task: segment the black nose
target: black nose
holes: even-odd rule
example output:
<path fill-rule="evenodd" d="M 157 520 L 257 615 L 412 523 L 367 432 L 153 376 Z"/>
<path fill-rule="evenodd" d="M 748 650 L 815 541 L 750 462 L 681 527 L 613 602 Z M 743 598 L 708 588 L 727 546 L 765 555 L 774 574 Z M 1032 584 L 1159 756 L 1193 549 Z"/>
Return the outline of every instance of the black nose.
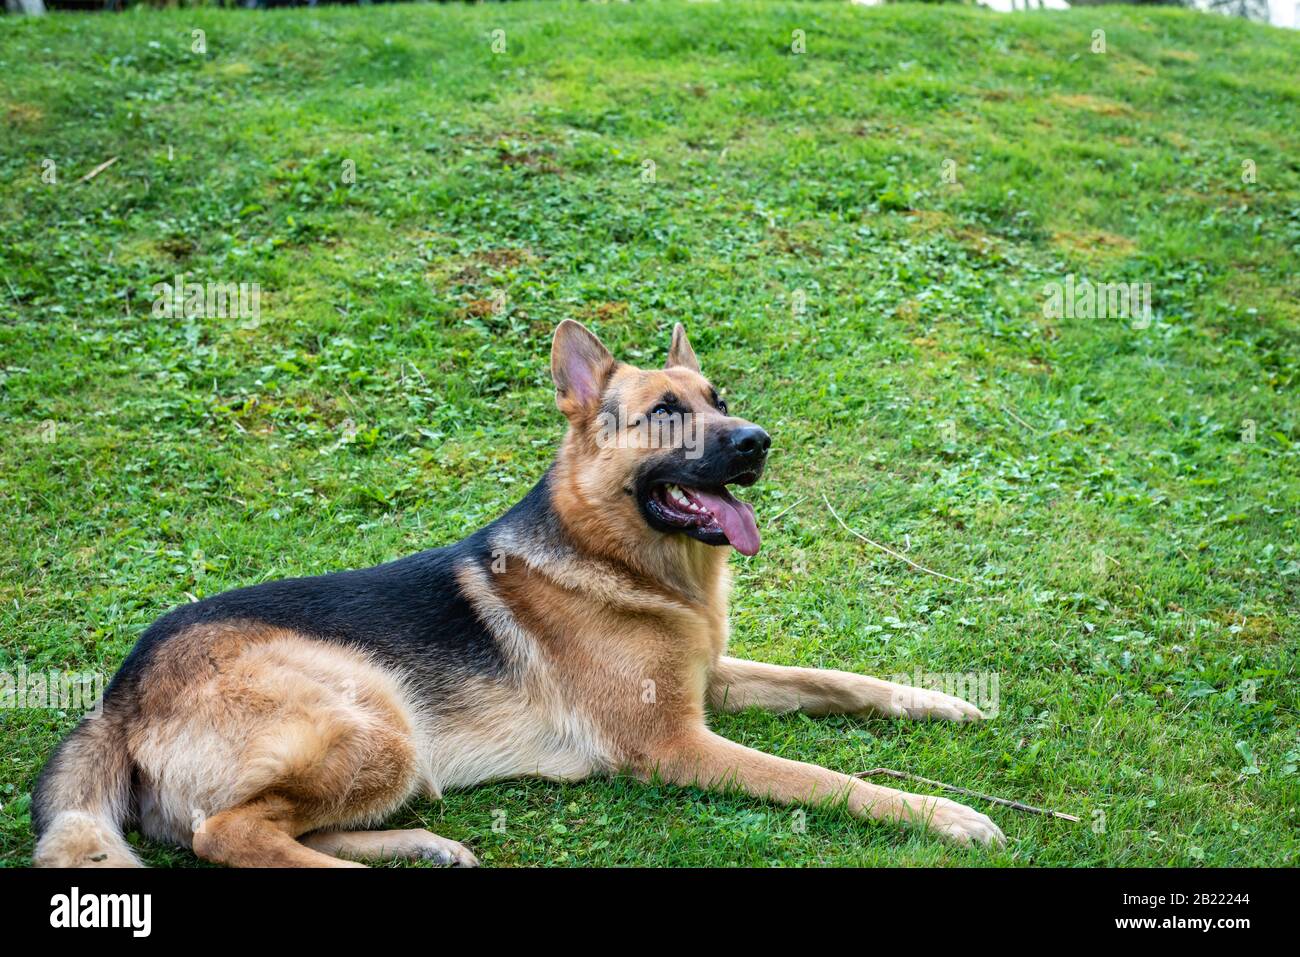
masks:
<path fill-rule="evenodd" d="M 766 454 L 771 444 L 771 438 L 763 429 L 757 426 L 750 425 L 736 428 L 729 434 L 728 439 L 731 447 L 736 454 L 745 457 L 760 458 Z"/>

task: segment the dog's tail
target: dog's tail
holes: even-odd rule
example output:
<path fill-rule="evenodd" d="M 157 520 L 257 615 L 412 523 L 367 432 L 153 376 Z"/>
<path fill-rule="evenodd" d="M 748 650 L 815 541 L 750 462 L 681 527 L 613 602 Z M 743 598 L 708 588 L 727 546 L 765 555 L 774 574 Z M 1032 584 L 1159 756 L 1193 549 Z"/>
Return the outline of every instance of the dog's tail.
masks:
<path fill-rule="evenodd" d="M 133 769 L 126 742 L 126 714 L 111 712 L 106 701 L 101 713 L 86 717 L 60 745 L 45 767 L 33 791 L 32 818 L 37 840 L 32 865 L 39 867 L 142 867 L 123 836 L 121 827 L 130 813 Z"/>

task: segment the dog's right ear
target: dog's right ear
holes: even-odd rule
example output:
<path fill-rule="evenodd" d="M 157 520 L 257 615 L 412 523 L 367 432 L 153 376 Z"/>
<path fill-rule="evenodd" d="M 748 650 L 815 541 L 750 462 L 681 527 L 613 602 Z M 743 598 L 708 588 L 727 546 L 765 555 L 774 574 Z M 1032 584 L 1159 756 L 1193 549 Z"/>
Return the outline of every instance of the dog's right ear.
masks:
<path fill-rule="evenodd" d="M 699 361 L 688 339 L 684 326 L 680 322 L 675 324 L 671 340 L 670 348 L 666 364 L 666 368 L 681 366 L 697 373 L 701 372 Z"/>
<path fill-rule="evenodd" d="M 598 338 L 578 322 L 565 318 L 556 329 L 551 350 L 551 371 L 556 390 L 556 406 L 569 418 L 593 412 L 599 401 L 609 376 L 616 363 L 612 355 Z"/>

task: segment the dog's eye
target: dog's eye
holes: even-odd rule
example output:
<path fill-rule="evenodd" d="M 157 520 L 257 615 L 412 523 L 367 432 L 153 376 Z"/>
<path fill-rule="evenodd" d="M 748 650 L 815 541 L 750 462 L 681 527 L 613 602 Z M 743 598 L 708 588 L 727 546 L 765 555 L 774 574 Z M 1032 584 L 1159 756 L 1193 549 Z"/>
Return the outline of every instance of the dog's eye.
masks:
<path fill-rule="evenodd" d="M 664 403 L 660 403 L 651 410 L 651 415 L 664 415 L 671 414 L 672 411 L 668 404 Z"/>
<path fill-rule="evenodd" d="M 717 401 L 717 407 L 719 412 L 724 415 L 724 416 L 728 414 L 728 407 L 726 402 L 720 398 Z"/>

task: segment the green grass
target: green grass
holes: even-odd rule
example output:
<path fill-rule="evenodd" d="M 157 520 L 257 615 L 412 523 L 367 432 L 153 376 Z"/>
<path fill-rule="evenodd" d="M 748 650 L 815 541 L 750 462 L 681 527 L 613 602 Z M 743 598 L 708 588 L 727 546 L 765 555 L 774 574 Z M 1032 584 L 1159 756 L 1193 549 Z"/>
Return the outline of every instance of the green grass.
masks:
<path fill-rule="evenodd" d="M 766 426 L 776 439 L 768 478 L 753 493 L 766 543 L 755 560 L 734 559 L 733 651 L 741 656 L 875 673 L 992 672 L 999 678 L 999 715 L 979 728 L 747 713 L 713 720 L 720 733 L 758 748 L 848 771 L 884 765 L 1083 817 L 1081 825 L 984 806 L 1009 836 L 1003 852 L 968 851 L 822 808 L 798 832 L 789 811 L 741 797 L 615 782 L 508 782 L 414 806 L 401 818 L 466 842 L 490 865 L 1239 865 L 1296 863 L 1298 842 L 1297 589 L 1300 584 L 1300 282 L 1300 34 L 1180 11 L 1109 8 L 1013 17 L 954 7 L 673 3 L 535 3 L 245 12 L 198 10 L 0 20 L 0 493 L 0 667 L 113 672 L 148 622 L 189 595 L 371 563 L 455 540 L 504 511 L 543 471 L 562 431 L 547 378 L 549 333 L 564 316 L 586 321 L 626 360 L 659 363 L 678 319 L 735 411 Z M 32 849 L 28 791 L 46 755 L 76 719 L 60 711 L 0 710 L 0 864 L 23 865 Z M 1067 275 L 1152 283 L 1154 321 L 1045 318 L 1042 287 Z M 262 284 L 261 320 L 153 318 L 150 287 L 175 275 Z M 853 528 L 966 585 L 922 574 L 846 534 L 824 510 L 822 493 Z M 139 842 L 150 863 L 193 863 L 189 853 Z M 807 53 L 790 54 L 792 30 L 805 30 Z M 81 185 L 79 177 L 114 155 L 117 163 Z M 207 55 L 190 52 L 196 28 L 206 30 Z M 1091 53 L 1093 30 L 1105 29 L 1107 53 Z"/>

